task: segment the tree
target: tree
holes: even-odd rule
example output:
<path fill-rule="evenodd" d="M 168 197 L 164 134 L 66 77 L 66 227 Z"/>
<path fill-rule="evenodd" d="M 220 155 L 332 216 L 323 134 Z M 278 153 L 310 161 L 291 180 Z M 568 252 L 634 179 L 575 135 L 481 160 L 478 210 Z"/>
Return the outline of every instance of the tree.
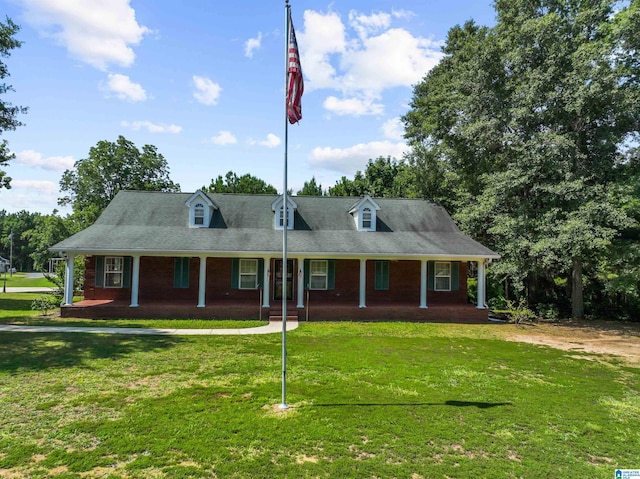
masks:
<path fill-rule="evenodd" d="M 464 230 L 500 252 L 503 259 L 494 266 L 492 272 L 502 274 L 534 301 L 550 291 L 555 278 L 564 277 L 569 281 L 573 317 L 584 316 L 583 279 L 593 277 L 616 235 L 629 224 L 629 218 L 617 205 L 611 191 L 616 179 L 615 163 L 618 151 L 638 128 L 640 116 L 636 107 L 639 101 L 637 32 L 640 27 L 639 5 L 636 1 L 616 12 L 616 0 L 496 0 L 497 24 L 493 29 L 481 28 L 470 22 L 449 32 L 444 50 L 446 57 L 415 89 L 410 112 L 404 118 L 408 139 L 414 147 L 414 155 L 426 165 L 436 164 L 442 182 L 454 191 L 455 216 Z"/>
<path fill-rule="evenodd" d="M 14 23 L 7 16 L 6 23 L 0 22 L 0 57 L 5 58 L 9 57 L 13 49 L 21 47 L 22 43 L 14 38 L 20 27 Z M 23 124 L 17 118 L 18 114 L 23 114 L 27 112 L 27 107 L 15 106 L 10 103 L 0 99 L 0 134 L 5 131 L 14 130 Z M 0 144 L 0 167 L 7 166 L 8 162 L 15 157 L 9 150 L 8 143 L 5 139 Z M 10 188 L 11 178 L 7 176 L 5 171 L 0 170 L 0 188 Z M 9 74 L 6 64 L 0 61 L 0 80 L 4 80 Z M 3 95 L 10 91 L 14 91 L 14 87 L 3 82 L 0 85 L 0 95 Z"/>
<path fill-rule="evenodd" d="M 150 145 L 144 145 L 141 151 L 130 141 L 121 136 L 115 142 L 99 141 L 96 146 L 90 148 L 88 158 L 79 160 L 74 165 L 75 170 L 67 170 L 63 173 L 60 183 L 60 189 L 67 194 L 58 200 L 60 206 L 71 204 L 75 216 L 84 227 L 92 224 L 120 190 L 173 191 L 180 191 L 180 186 L 170 181 L 168 164 L 163 156 L 157 152 L 157 147 Z"/>
<path fill-rule="evenodd" d="M 54 210 L 53 214 L 36 216 L 33 228 L 24 232 L 23 236 L 27 241 L 31 251 L 30 257 L 33 261 L 33 269 L 39 271 L 45 269 L 49 260 L 55 256 L 49 249 L 54 244 L 61 241 L 75 233 L 81 229 L 81 225 L 77 224 L 72 215 L 63 218 Z"/>
<path fill-rule="evenodd" d="M 19 271 L 28 271 L 33 270 L 33 261 L 30 256 L 33 251 L 31 246 L 25 237 L 25 232 L 34 228 L 37 221 L 41 215 L 38 213 L 31 213 L 24 210 L 14 213 L 7 213 L 3 209 L 0 213 L 0 255 L 8 259 L 12 251 L 13 266 Z"/>
<path fill-rule="evenodd" d="M 201 189 L 204 191 L 214 193 L 232 193 L 255 194 L 277 194 L 277 190 L 271 185 L 258 178 L 248 174 L 239 177 L 233 171 L 229 171 L 224 178 L 220 175 L 215 179 L 212 179 L 210 185 Z"/>
<path fill-rule="evenodd" d="M 302 196 L 323 196 L 324 192 L 321 184 L 317 184 L 314 176 L 310 181 L 305 182 L 302 189 L 297 192 L 297 195 Z"/>
<path fill-rule="evenodd" d="M 328 192 L 329 196 L 363 196 L 367 194 L 373 197 L 419 197 L 415 172 L 411 165 L 403 161 L 398 161 L 389 157 L 379 157 L 375 160 L 369 160 L 365 172 L 357 171 L 352 181 L 343 176 L 334 186 L 329 188 Z"/>

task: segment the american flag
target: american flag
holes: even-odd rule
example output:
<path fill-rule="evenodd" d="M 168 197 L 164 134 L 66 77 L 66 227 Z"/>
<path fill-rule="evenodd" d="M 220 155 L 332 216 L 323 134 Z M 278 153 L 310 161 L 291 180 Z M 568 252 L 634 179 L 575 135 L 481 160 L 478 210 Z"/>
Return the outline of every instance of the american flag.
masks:
<path fill-rule="evenodd" d="M 286 104 L 287 106 L 287 116 L 290 123 L 294 124 L 300 121 L 302 117 L 301 110 L 301 99 L 304 88 L 302 72 L 298 48 L 294 28 L 292 23 L 290 9 L 289 12 L 289 30 L 288 53 L 287 86 Z"/>

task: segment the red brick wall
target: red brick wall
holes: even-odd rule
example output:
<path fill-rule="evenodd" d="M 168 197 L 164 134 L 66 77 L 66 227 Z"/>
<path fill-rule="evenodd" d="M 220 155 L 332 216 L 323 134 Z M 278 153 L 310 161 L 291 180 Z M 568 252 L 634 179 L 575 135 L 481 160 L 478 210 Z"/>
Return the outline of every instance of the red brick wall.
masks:
<path fill-rule="evenodd" d="M 140 302 L 166 301 L 171 299 L 198 302 L 199 267 L 199 258 L 190 258 L 190 269 L 189 288 L 174 288 L 174 257 L 148 257 L 144 256 L 140 262 Z M 420 261 L 389 261 L 389 290 L 381 291 L 375 289 L 375 261 L 369 260 L 367 264 L 367 283 L 366 294 L 367 304 L 383 304 L 402 303 L 419 305 L 420 285 Z M 260 292 L 255 290 L 240 290 L 231 286 L 231 276 L 232 262 L 230 258 L 207 258 L 206 304 L 223 300 L 246 301 L 258 304 Z M 310 290 L 310 303 L 340 303 L 359 304 L 359 260 L 335 260 L 335 288 L 331 290 Z M 85 258 L 85 299 L 103 299 L 128 300 L 131 296 L 131 288 L 95 288 L 95 255 Z M 447 292 L 427 291 L 427 304 L 467 304 L 467 263 L 461 261 L 459 271 L 459 290 Z M 296 276 L 294 273 L 294 301 L 296 297 L 297 285 Z M 274 281 L 270 281 L 272 295 Z M 295 260 L 293 268 L 298 268 Z"/>

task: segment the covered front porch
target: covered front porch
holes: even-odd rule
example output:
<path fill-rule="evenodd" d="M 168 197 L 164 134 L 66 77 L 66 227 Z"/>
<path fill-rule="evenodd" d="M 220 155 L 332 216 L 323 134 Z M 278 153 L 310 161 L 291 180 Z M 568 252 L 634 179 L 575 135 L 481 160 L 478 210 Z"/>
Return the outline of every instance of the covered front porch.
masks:
<path fill-rule="evenodd" d="M 248 258 L 193 256 L 178 257 L 127 254 L 120 256 L 87 256 L 85 263 L 85 296 L 83 301 L 73 303 L 73 255 L 67 258 L 65 298 L 61 313 L 63 317 L 104 318 L 266 319 L 282 316 L 282 295 L 287 294 L 287 316 L 309 321 L 330 320 L 374 321 L 381 320 L 478 322 L 488 320 L 485 298 L 485 259 L 449 258 L 410 258 L 375 259 L 363 258 L 313 259 L 298 256 L 287 260 L 286 274 L 281 259 L 267 256 Z M 474 264 L 478 277 L 477 304 L 469 304 L 467 297 L 468 264 Z M 106 265 L 119 265 L 112 269 Z"/>

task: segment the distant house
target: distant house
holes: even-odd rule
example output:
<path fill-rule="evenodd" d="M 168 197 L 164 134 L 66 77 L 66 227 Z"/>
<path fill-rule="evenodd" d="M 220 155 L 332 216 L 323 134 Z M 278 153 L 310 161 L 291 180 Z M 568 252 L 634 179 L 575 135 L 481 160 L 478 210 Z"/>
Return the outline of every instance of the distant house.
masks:
<path fill-rule="evenodd" d="M 67 285 L 61 315 L 68 317 L 95 317 L 264 318 L 281 314 L 282 297 L 286 294 L 288 314 L 312 320 L 379 320 L 486 321 L 485 294 L 485 266 L 499 255 L 461 233 L 442 206 L 426 200 L 361 197 L 288 197 L 288 218 L 284 219 L 283 198 L 277 195 L 249 195 L 123 191 L 114 198 L 95 224 L 51 247 L 67 260 Z M 73 257 L 85 255 L 84 300 L 73 304 Z M 469 263 L 478 274 L 478 304 L 467 303 L 467 280 Z M 283 278 L 282 228 L 287 227 L 287 279 Z"/>

